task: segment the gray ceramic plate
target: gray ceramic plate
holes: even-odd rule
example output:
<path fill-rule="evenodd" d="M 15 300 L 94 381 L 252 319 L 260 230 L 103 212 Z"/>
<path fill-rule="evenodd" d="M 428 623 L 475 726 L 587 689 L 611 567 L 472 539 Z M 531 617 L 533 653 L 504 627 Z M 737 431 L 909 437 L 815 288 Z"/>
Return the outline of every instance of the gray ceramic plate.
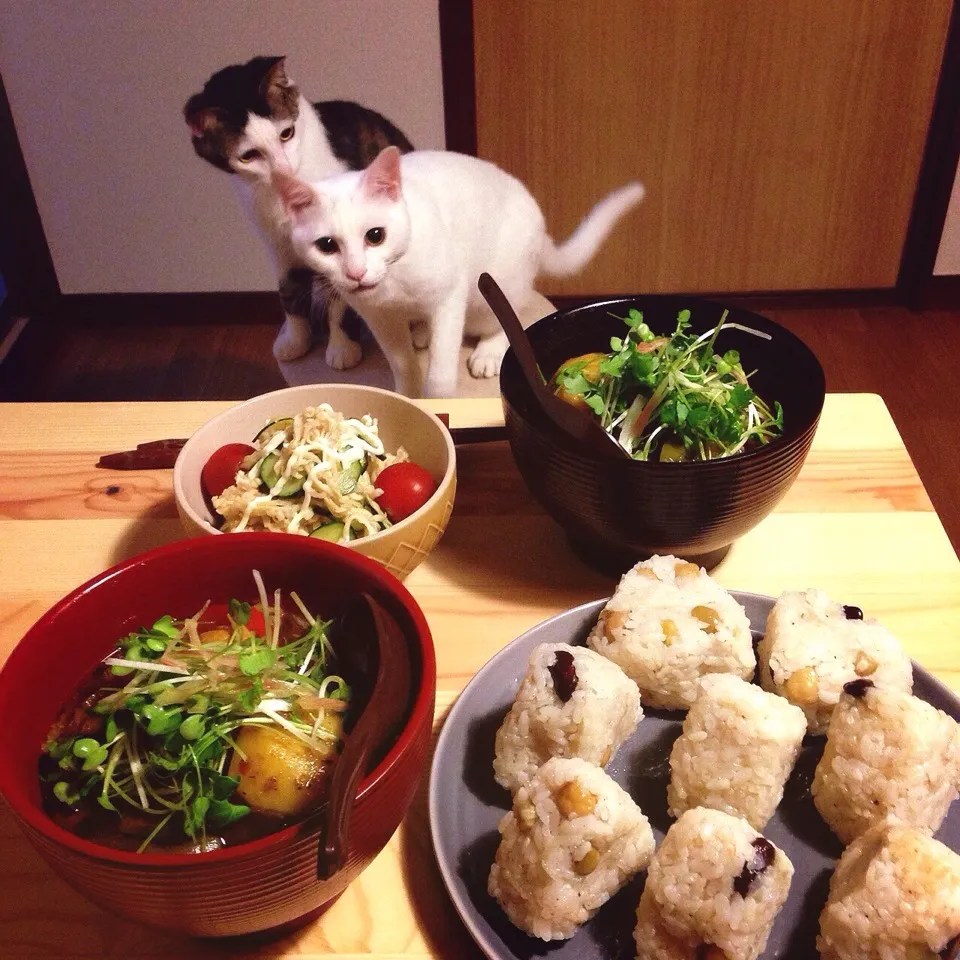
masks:
<path fill-rule="evenodd" d="M 522 933 L 510 923 L 486 890 L 488 872 L 498 843 L 497 823 L 510 806 L 510 797 L 492 778 L 494 735 L 511 704 L 531 650 L 542 642 L 583 643 L 606 600 L 599 600 L 576 607 L 544 621 L 510 643 L 480 669 L 451 708 L 438 740 L 429 781 L 429 806 L 432 836 L 441 872 L 455 906 L 473 937 L 491 960 L 520 960 L 542 956 L 557 960 L 619 960 L 636 956 L 631 932 L 645 874 L 638 875 L 569 940 L 546 943 Z M 842 848 L 813 807 L 809 786 L 824 738 L 807 738 L 778 810 L 763 832 L 788 854 L 795 867 L 790 896 L 775 923 L 763 958 L 816 958 L 815 942 L 819 913 L 825 901 L 830 874 Z M 652 823 L 658 844 L 671 822 L 666 809 L 669 750 L 681 727 L 682 713 L 649 710 L 632 738 L 620 750 L 606 770 L 631 793 Z M 960 720 L 960 700 L 923 669 L 914 663 L 914 693 Z M 773 600 L 761 595 L 733 592 L 750 617 L 755 639 L 760 636 Z M 937 836 L 954 849 L 960 849 L 960 804 L 955 802 Z"/>

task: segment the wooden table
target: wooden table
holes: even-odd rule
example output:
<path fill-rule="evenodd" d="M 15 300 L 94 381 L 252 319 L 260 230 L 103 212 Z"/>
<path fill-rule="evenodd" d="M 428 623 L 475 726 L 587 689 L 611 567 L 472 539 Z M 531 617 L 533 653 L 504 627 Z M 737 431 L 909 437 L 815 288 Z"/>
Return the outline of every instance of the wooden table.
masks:
<path fill-rule="evenodd" d="M 960 693 L 960 565 L 881 398 L 873 395 L 830 395 L 812 451 L 798 480 L 776 512 L 734 546 L 714 574 L 726 587 L 775 595 L 783 589 L 817 586 L 881 619 L 904 643 L 913 657 Z M 226 401 L 128 404 L 5 404 L 0 431 L 0 658 L 4 658 L 29 626 L 58 598 L 111 563 L 181 535 L 171 494 L 171 471 L 111 472 L 94 467 L 99 455 L 153 439 L 184 436 L 227 405 Z M 446 895 L 431 849 L 424 785 L 404 823 L 384 851 L 321 919 L 297 933 L 276 941 L 199 942 L 183 940 L 117 920 L 86 901 L 56 878 L 22 837 L 8 812 L 0 804 L 0 956 L 9 960 L 253 958 L 480 956 Z M 452 521 L 436 552 L 406 580 L 432 628 L 438 659 L 438 721 L 475 670 L 511 639 L 544 618 L 573 605 L 610 594 L 615 582 L 585 567 L 569 549 L 561 532 L 528 496 L 504 442 L 458 447 L 459 487 Z M 450 411 L 452 426 L 502 422 L 499 400 L 426 401 L 433 409 Z"/>

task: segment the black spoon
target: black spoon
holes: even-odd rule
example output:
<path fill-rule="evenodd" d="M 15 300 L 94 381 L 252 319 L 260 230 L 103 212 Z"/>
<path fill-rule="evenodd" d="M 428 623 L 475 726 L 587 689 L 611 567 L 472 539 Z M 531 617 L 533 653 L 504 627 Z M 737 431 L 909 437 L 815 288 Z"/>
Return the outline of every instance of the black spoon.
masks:
<path fill-rule="evenodd" d="M 485 272 L 479 276 L 478 288 L 500 323 L 516 356 L 523 376 L 535 401 L 546 417 L 593 454 L 605 457 L 618 459 L 631 456 L 603 428 L 593 416 L 558 398 L 545 384 L 529 341 L 517 315 L 499 286 L 489 274 Z"/>

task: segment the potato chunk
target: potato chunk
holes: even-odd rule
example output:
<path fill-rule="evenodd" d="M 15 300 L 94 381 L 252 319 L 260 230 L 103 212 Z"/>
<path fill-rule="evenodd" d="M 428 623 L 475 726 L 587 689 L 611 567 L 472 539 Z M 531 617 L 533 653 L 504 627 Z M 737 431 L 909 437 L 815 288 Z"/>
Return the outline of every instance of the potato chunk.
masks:
<path fill-rule="evenodd" d="M 285 817 L 300 815 L 321 799 L 325 792 L 335 745 L 331 743 L 329 752 L 321 753 L 280 727 L 247 725 L 242 728 L 236 738 L 237 749 L 230 764 L 230 776 L 240 778 L 236 793 L 242 801 L 258 812 Z"/>

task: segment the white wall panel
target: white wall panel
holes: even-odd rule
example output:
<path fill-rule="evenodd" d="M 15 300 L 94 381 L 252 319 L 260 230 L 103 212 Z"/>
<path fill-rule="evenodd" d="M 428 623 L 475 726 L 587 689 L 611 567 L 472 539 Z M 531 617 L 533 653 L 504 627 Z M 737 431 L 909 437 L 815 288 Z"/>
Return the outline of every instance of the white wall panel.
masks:
<path fill-rule="evenodd" d="M 311 100 L 338 98 L 357 100 L 389 116 L 420 148 L 444 147 L 438 12 L 436 0 L 203 0 L 202 4 L 153 0 L 59 0 L 55 3 L 0 0 L 0 67 L 61 287 L 65 293 L 226 291 L 270 289 L 275 285 L 270 261 L 240 209 L 230 177 L 195 157 L 182 116 L 183 103 L 216 69 L 261 54 L 288 56 L 288 71 Z"/>

